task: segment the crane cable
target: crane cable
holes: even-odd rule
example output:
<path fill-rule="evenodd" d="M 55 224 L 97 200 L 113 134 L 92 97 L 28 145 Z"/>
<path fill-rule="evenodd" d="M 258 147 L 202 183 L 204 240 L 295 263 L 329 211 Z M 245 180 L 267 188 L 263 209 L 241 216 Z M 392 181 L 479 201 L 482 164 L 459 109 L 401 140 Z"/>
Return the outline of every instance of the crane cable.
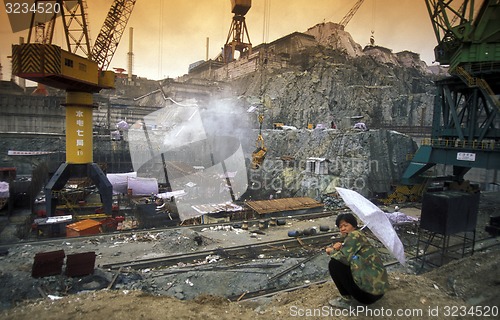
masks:
<path fill-rule="evenodd" d="M 159 79 L 163 77 L 162 74 L 162 67 L 163 61 L 162 63 L 163 49 L 163 11 L 164 1 L 160 0 L 159 21 L 159 29 L 158 50 L 158 77 Z"/>
<path fill-rule="evenodd" d="M 372 0 L 372 15 L 371 28 L 370 45 L 375 45 L 375 40 L 374 36 L 375 28 L 375 18 L 376 4 L 376 0 Z"/>
<path fill-rule="evenodd" d="M 270 16 L 271 0 L 265 0 L 264 7 L 263 26 L 263 34 L 262 43 L 267 43 L 269 40 L 269 34 Z"/>
<path fill-rule="evenodd" d="M 262 134 L 262 127 L 264 118 L 264 114 L 262 113 L 261 112 L 258 116 L 259 126 L 259 133 L 256 142 L 256 146 L 257 150 L 261 150 L 265 152 L 267 151 L 267 148 L 265 147 L 264 140 Z"/>

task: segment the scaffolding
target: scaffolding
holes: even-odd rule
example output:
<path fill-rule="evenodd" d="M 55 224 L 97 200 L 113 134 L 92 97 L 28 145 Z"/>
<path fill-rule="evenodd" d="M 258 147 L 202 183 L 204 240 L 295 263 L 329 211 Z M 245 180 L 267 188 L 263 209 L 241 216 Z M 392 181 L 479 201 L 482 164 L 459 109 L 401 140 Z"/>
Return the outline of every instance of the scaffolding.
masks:
<path fill-rule="evenodd" d="M 420 270 L 423 270 L 426 264 L 432 267 L 439 267 L 453 259 L 457 259 L 465 257 L 468 254 L 473 255 L 474 251 L 476 235 L 476 231 L 469 231 L 452 234 L 443 234 L 426 230 L 420 227 L 418 233 L 418 237 L 415 257 L 417 262 L 420 262 Z"/>

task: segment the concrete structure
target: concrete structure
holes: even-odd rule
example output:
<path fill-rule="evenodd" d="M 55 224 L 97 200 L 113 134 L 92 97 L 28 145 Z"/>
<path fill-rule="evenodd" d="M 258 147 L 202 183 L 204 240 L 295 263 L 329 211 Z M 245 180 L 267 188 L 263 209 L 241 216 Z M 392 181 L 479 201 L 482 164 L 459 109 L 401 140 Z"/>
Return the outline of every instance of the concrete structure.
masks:
<path fill-rule="evenodd" d="M 64 109 L 61 105 L 64 101 L 63 97 L 53 96 L 49 97 L 11 94 L 0 94 L 0 133 L 11 133 L 15 134 L 26 133 L 32 133 L 50 135 L 64 135 Z"/>
<path fill-rule="evenodd" d="M 306 159 L 306 172 L 310 173 L 319 174 L 329 174 L 329 172 L 328 165 L 330 161 L 329 160 L 324 158 L 311 157 Z"/>
<path fill-rule="evenodd" d="M 259 70 L 260 67 L 264 66 L 271 69 L 275 68 L 280 69 L 288 66 L 292 55 L 297 53 L 309 47 L 316 46 L 318 43 L 314 36 L 299 32 L 295 32 L 286 36 L 276 40 L 268 44 L 262 44 L 252 48 L 252 53 L 244 57 L 227 64 L 213 60 L 209 60 L 203 63 L 197 64 L 190 69 L 189 74 L 179 78 L 179 81 L 186 81 L 187 79 L 195 77 L 220 81 L 225 81 L 238 78 Z"/>
<path fill-rule="evenodd" d="M 65 108 L 60 104 L 64 103 L 64 97 L 54 96 L 37 96 L 10 94 L 0 94 L 0 133 L 50 135 L 64 135 L 65 129 Z M 127 120 L 130 125 L 141 119 L 148 114 L 158 109 L 160 107 L 152 107 L 136 106 L 132 99 L 96 97 L 96 101 L 97 107 L 94 111 L 93 117 L 94 129 L 94 134 L 109 134 L 109 130 L 116 130 L 115 125 L 121 120 Z"/>

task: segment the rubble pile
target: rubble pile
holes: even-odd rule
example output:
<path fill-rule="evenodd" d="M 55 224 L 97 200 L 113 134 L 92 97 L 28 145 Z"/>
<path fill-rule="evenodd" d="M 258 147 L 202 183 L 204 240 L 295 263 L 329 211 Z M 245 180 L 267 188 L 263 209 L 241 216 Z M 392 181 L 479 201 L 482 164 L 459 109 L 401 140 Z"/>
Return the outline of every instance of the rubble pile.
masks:
<path fill-rule="evenodd" d="M 333 228 L 334 224 L 331 217 L 316 220 L 312 219 L 301 221 L 289 220 L 286 225 L 270 227 L 265 230 L 260 230 L 255 226 L 251 226 L 247 231 L 227 225 L 219 225 L 202 228 L 179 228 L 170 230 L 142 232 L 130 232 L 99 237 L 59 239 L 47 245 L 26 244 L 12 245 L 0 259 L 0 284 L 5 290 L 0 291 L 0 309 L 6 309 L 24 300 L 50 296 L 56 299 L 71 294 L 104 289 L 123 290 L 139 290 L 156 295 L 167 295 L 182 299 L 194 299 L 202 293 L 228 297 L 240 295 L 248 291 L 258 291 L 269 287 L 269 277 L 302 263 L 304 258 L 297 256 L 286 257 L 286 247 L 282 251 L 283 257 L 276 257 L 270 254 L 256 254 L 254 258 L 249 260 L 239 260 L 229 256 L 224 252 L 224 247 L 228 247 L 286 238 L 286 232 L 292 228 L 307 229 L 321 224 Z M 64 250 L 65 255 L 90 251 L 96 253 L 96 263 L 94 273 L 79 277 L 70 277 L 63 273 L 58 275 L 39 277 L 31 277 L 34 256 L 40 252 L 50 252 L 55 250 Z M 204 258 L 191 262 L 179 262 L 172 266 L 135 269 L 108 270 L 105 266 L 110 263 L 130 260 L 135 261 L 160 257 L 168 257 L 174 254 L 194 252 L 215 249 L 218 254 L 207 254 Z M 305 265 L 284 273 L 275 279 L 272 285 L 283 287 L 303 284 L 325 276 L 327 256 L 323 254 L 310 261 Z"/>
<path fill-rule="evenodd" d="M 321 201 L 324 205 L 327 210 L 335 210 L 340 209 L 345 207 L 345 204 L 342 199 L 331 195 L 325 195 L 322 195 Z"/>

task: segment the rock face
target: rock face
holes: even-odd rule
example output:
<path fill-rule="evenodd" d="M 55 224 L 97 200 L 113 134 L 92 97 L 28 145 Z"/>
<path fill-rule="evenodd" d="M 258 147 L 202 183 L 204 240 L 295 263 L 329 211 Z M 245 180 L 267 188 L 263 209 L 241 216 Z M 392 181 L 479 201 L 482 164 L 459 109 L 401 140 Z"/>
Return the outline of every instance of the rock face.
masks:
<path fill-rule="evenodd" d="M 294 68 L 275 70 L 262 70 L 260 75 L 247 76 L 233 82 L 233 87 L 239 96 L 253 96 L 264 103 L 265 126 L 270 128 L 273 122 L 280 122 L 300 128 L 306 128 L 308 124 L 329 124 L 332 120 L 346 128 L 351 127 L 350 118 L 360 116 L 369 127 L 394 126 L 410 126 L 431 125 L 434 93 L 433 76 L 419 67 L 407 67 L 400 63 L 396 65 L 392 62 L 382 63 L 369 54 L 351 59 L 337 51 L 320 46 L 309 48 L 291 57 L 295 64 Z M 402 59 L 403 64 L 409 64 L 415 60 Z"/>
<path fill-rule="evenodd" d="M 435 77 L 417 54 L 407 51 L 394 53 L 389 49 L 377 46 L 368 46 L 364 49 L 353 41 L 352 37 L 337 24 L 331 23 L 322 23 L 311 28 L 305 32 L 314 36 L 319 44 L 315 47 L 307 47 L 291 55 L 289 69 L 268 70 L 264 68 L 258 77 L 248 77 L 239 81 L 235 88 L 245 88 L 238 92 L 245 95 L 255 95 L 269 98 L 267 121 L 281 122 L 303 128 L 308 123 L 328 123 L 332 120 L 342 122 L 346 117 L 363 116 L 363 121 L 374 128 L 383 125 L 403 125 L 410 126 L 431 124 Z"/>
<path fill-rule="evenodd" d="M 327 23 L 322 23 L 318 24 L 313 27 L 308 29 L 305 33 L 314 36 L 317 41 L 322 45 L 333 49 L 338 50 L 346 54 L 352 58 L 364 55 L 363 54 L 363 50 L 361 46 L 353 40 L 351 36 L 348 32 L 344 31 L 342 26 L 335 23 L 329 22 Z"/>
<path fill-rule="evenodd" d="M 282 196 L 310 196 L 319 200 L 321 194 L 332 192 L 336 185 L 355 189 L 366 195 L 389 192 L 391 184 L 398 183 L 408 164 L 407 155 L 415 152 L 416 144 L 409 137 L 396 132 L 378 129 L 399 126 L 431 126 L 436 74 L 430 71 L 418 54 L 407 51 L 393 53 L 391 49 L 375 46 L 369 46 L 363 49 L 339 25 L 332 23 L 322 23 L 311 28 L 305 32 L 316 37 L 317 46 L 308 46 L 290 54 L 290 60 L 287 68 L 275 69 L 263 66 L 259 71 L 232 81 L 231 85 L 237 96 L 246 98 L 246 108 L 255 105 L 264 116 L 263 130 L 273 128 L 273 123 L 281 123 L 298 129 L 289 131 L 264 130 L 263 136 L 269 151 L 264 165 L 259 172 L 250 172 L 250 187 L 255 192 L 262 190 L 260 196 L 269 196 L 274 192 Z M 327 170 L 318 175 L 308 166 L 308 158 L 324 158 Z M 364 122 L 370 130 L 366 132 L 355 132 L 351 130 L 355 122 Z M 327 128 L 327 130 L 309 130 L 305 128 Z M 334 122 L 337 130 L 329 130 Z"/>
<path fill-rule="evenodd" d="M 297 196 L 308 196 L 319 200 L 323 194 L 334 192 L 336 187 L 350 188 L 369 196 L 390 191 L 391 183 L 397 182 L 408 164 L 407 155 L 415 152 L 417 147 L 415 142 L 409 137 L 394 131 L 380 130 L 372 130 L 364 132 L 315 129 L 317 130 L 267 130 L 262 134 L 267 142 L 269 153 L 262 167 L 249 173 L 250 180 L 249 193 L 257 193 L 261 196 L 278 196 L 282 197 Z"/>

